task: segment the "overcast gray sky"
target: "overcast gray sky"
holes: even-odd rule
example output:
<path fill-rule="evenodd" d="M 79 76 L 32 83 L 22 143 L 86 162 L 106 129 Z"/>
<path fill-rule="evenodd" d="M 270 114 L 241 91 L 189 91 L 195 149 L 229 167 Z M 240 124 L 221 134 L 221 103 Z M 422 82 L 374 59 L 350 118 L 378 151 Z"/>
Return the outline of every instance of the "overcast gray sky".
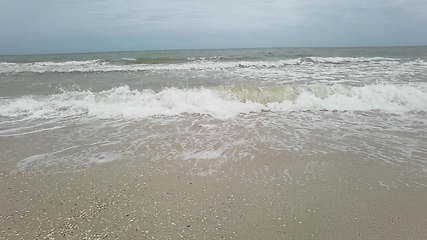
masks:
<path fill-rule="evenodd" d="M 423 45 L 427 45 L 427 0 L 421 0 L 215 0 L 0 0 L 0 54 L 50 53 L 166 49 L 231 48 L 262 47 L 370 46 Z"/>

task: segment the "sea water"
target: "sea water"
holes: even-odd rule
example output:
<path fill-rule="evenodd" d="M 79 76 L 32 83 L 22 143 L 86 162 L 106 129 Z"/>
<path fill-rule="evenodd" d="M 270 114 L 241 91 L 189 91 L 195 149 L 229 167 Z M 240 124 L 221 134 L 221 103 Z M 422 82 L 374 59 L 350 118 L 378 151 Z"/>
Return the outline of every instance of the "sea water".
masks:
<path fill-rule="evenodd" d="M 341 164 L 366 164 L 386 173 L 375 184 L 391 187 L 403 184 L 418 188 L 427 187 L 427 47 L 385 47 L 381 48 L 294 48 L 152 51 L 17 56 L 0 56 L 0 168 L 15 171 L 72 171 L 110 162 L 139 164 L 154 161 L 169 163 L 195 162 L 191 174 L 207 175 L 218 171 L 222 165 L 231 162 L 255 162 L 268 176 L 269 161 L 284 162 L 283 168 L 273 172 L 291 180 L 292 175 L 285 165 L 302 164 L 306 173 Z M 202 168 L 196 167 L 202 162 L 206 165 Z"/>

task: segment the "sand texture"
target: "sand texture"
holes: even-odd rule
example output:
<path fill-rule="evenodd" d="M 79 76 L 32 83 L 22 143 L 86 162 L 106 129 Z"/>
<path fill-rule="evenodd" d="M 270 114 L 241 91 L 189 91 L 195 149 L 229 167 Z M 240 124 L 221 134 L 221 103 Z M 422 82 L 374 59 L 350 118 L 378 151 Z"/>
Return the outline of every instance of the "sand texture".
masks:
<path fill-rule="evenodd" d="M 16 173 L 2 171 L 0 176 L 0 239 L 366 239 L 427 239 L 427 190 L 422 188 L 416 189 L 402 185 L 397 187 L 387 187 L 366 184 L 360 180 L 365 177 L 351 173 L 358 170 L 342 168 L 327 169 L 316 174 L 307 175 L 302 170 L 300 176 L 293 174 L 293 178 L 280 176 L 273 170 L 284 168 L 276 162 L 270 162 L 270 169 L 253 163 L 225 163 L 208 176 L 190 174 L 193 163 L 174 165 L 157 162 L 150 162 L 143 164 L 118 162 L 72 172 Z M 297 172 L 299 166 L 290 166 Z"/>

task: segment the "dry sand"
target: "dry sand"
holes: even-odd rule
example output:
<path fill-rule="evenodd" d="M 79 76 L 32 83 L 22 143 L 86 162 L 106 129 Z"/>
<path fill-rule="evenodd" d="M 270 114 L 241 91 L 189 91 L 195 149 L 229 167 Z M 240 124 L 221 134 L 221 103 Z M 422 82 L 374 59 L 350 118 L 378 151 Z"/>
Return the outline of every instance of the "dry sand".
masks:
<path fill-rule="evenodd" d="M 11 173 L 3 170 L 0 175 L 0 239 L 7 239 L 366 239 L 427 239 L 427 189 L 407 187 L 403 184 L 396 187 L 387 187 L 367 184 L 363 179 L 374 174 L 360 175 L 366 168 L 355 169 L 344 166 L 325 167 L 314 174 L 308 174 L 298 165 L 290 165 L 292 179 L 287 171 L 282 175 L 284 166 L 278 162 L 272 161 L 261 164 L 253 162 L 223 163 L 210 176 L 189 175 L 195 165 L 190 161 L 174 165 L 170 163 L 150 162 L 142 164 L 134 162 L 123 163 L 119 161 L 73 172 L 29 173 Z M 198 167 L 208 168 L 213 166 L 197 163 Z M 301 170 L 300 176 L 294 174 Z"/>

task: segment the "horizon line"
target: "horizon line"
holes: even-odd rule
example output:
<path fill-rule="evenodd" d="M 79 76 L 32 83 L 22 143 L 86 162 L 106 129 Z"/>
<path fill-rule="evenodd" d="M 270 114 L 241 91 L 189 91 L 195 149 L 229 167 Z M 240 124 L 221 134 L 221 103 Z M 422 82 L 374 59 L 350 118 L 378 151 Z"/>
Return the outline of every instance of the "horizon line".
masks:
<path fill-rule="evenodd" d="M 6 54 L 0 54 L 0 56 L 4 57 L 9 56 L 23 56 L 46 55 L 61 55 L 84 54 L 110 53 L 127 52 L 139 52 L 162 51 L 201 51 L 216 50 L 251 49 L 284 49 L 313 48 L 387 48 L 410 47 L 427 47 L 427 45 L 369 45 L 367 46 L 314 46 L 306 47 L 299 46 L 285 47 L 246 47 L 238 48 L 240 47 L 208 48 L 181 48 L 183 49 L 175 48 L 177 49 L 172 48 L 168 49 L 169 48 L 161 49 L 150 49 L 128 50 L 114 50 L 110 51 L 76 52 L 65 52 L 43 53 L 28 53 Z"/>

